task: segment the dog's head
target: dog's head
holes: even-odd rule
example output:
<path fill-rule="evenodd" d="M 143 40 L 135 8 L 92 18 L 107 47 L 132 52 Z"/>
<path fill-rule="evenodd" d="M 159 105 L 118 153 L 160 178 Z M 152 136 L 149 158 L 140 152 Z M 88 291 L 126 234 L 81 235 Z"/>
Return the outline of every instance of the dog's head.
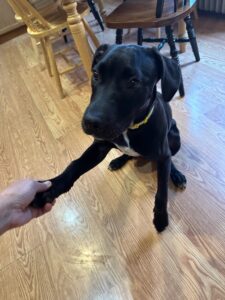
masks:
<path fill-rule="evenodd" d="M 156 48 L 149 48 L 133 45 L 101 45 L 96 52 L 93 61 L 92 70 L 93 74 L 92 79 L 92 90 L 91 101 L 84 114 L 82 124 L 84 132 L 98 138 L 108 140 L 112 140 L 123 133 L 137 118 L 141 114 L 147 109 L 156 96 L 156 84 L 161 78 L 163 100 L 170 101 L 178 89 L 180 84 L 181 77 L 179 68 L 176 62 L 161 55 Z"/>

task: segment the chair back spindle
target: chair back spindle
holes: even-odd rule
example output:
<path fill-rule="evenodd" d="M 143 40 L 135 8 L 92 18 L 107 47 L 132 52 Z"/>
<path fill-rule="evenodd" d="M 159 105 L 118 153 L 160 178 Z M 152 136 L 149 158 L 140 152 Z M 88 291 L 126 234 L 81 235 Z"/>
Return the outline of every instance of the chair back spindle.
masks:
<path fill-rule="evenodd" d="M 175 14 L 178 10 L 179 9 L 184 9 L 187 3 L 187 0 L 172 0 L 174 1 L 168 0 L 157 0 L 156 7 L 156 18 L 161 18 L 164 14 L 164 16 L 168 14 L 174 12 Z M 192 0 L 191 2 L 193 2 Z"/>

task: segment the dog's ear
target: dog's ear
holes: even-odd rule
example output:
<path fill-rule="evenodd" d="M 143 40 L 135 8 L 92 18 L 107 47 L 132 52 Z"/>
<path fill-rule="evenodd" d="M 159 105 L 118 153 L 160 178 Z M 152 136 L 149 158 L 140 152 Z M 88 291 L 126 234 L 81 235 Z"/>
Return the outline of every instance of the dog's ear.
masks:
<path fill-rule="evenodd" d="M 156 59 L 157 65 L 157 67 L 159 71 L 159 79 L 161 79 L 161 84 L 163 99 L 168 102 L 171 100 L 179 88 L 181 80 L 181 72 L 180 67 L 174 59 L 171 59 L 166 57 L 161 54 L 160 53 L 156 47 L 149 49 Z"/>
<path fill-rule="evenodd" d="M 92 68 L 102 59 L 107 51 L 110 47 L 111 46 L 107 44 L 103 44 L 99 46 L 96 51 L 94 55 L 94 56 L 92 64 Z"/>

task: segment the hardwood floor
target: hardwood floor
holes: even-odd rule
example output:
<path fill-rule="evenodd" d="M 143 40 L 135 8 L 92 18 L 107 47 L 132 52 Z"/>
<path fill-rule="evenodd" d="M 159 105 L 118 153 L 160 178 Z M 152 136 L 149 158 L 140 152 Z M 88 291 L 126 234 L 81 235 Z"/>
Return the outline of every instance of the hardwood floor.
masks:
<path fill-rule="evenodd" d="M 200 17 L 197 26 L 198 39 L 201 57 L 200 63 L 192 63 L 194 58 L 189 45 L 186 52 L 180 56 L 186 92 L 186 98 L 181 100 L 177 96 L 171 103 L 182 137 L 182 149 L 174 159 L 177 166 L 186 174 L 188 182 L 186 191 L 178 192 L 170 184 L 169 199 L 170 226 L 161 235 L 157 234 L 152 223 L 152 214 L 156 184 L 156 171 L 151 164 L 138 161 L 130 161 L 123 169 L 112 174 L 106 168 L 111 159 L 117 157 L 119 152 L 114 150 L 108 155 L 104 162 L 82 177 L 69 192 L 58 199 L 53 211 L 23 227 L 8 232 L 0 238 L 0 300 L 35 299 L 128 300 L 171 299 L 176 300 L 225 299 L 225 158 L 224 154 L 225 142 L 225 41 L 224 19 Z M 80 124 L 82 114 L 89 100 L 90 90 L 82 68 L 64 77 L 62 83 L 68 95 L 65 99 L 60 100 L 53 80 L 48 77 L 47 70 L 41 71 L 34 59 L 34 55 L 28 35 L 24 35 L 0 45 L 0 112 L 1 116 L 0 129 L 0 188 L 2 189 L 14 180 L 28 176 L 41 179 L 50 178 L 63 170 L 70 161 L 80 155 L 92 140 L 82 132 Z M 114 41 L 113 30 L 98 34 L 102 41 Z M 137 32 L 133 31 L 125 37 L 127 41 L 134 41 Z"/>

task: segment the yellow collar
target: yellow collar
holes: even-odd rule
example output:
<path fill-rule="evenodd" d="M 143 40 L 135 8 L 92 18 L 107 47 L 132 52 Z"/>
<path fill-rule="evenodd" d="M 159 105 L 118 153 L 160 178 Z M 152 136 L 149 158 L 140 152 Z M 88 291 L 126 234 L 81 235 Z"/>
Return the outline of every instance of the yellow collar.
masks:
<path fill-rule="evenodd" d="M 141 126 L 147 123 L 152 114 L 154 109 L 154 105 L 153 105 L 147 116 L 146 115 L 145 119 L 138 123 L 134 124 L 129 127 L 129 129 L 133 129 L 131 130 L 137 129 Z"/>

